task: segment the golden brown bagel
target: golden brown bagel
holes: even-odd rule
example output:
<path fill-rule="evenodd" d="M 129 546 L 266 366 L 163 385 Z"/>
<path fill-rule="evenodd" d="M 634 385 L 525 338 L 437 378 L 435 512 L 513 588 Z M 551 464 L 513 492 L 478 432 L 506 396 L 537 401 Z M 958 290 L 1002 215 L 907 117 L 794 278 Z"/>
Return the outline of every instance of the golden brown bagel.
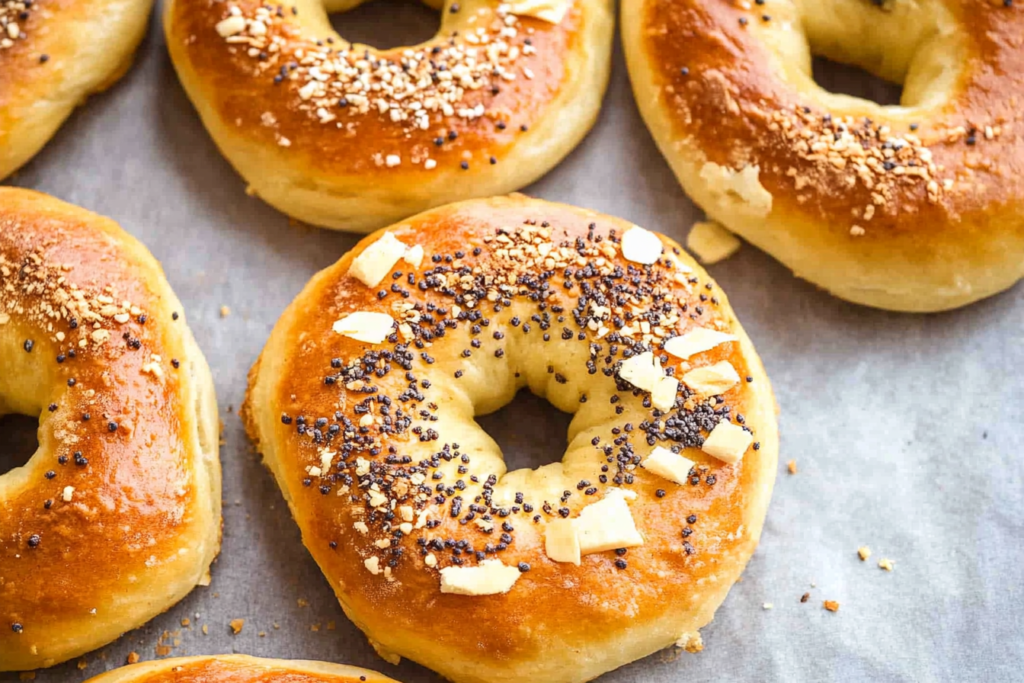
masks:
<path fill-rule="evenodd" d="M 0 475 L 0 672 L 48 667 L 104 645 L 170 607 L 206 579 L 220 539 L 220 478 L 217 413 L 212 378 L 160 267 L 146 248 L 111 221 L 38 192 L 0 187 L 0 414 L 39 415 L 39 448 L 25 466 Z"/>
<path fill-rule="evenodd" d="M 441 29 L 436 38 L 414 47 L 383 50 L 348 43 L 332 29 L 326 13 L 350 10 L 363 0 L 288 0 L 281 5 L 245 0 L 169 0 L 164 20 L 171 57 L 185 88 L 217 145 L 255 193 L 286 214 L 319 226 L 364 233 L 432 207 L 459 200 L 505 193 L 521 188 L 543 175 L 573 149 L 594 123 L 608 78 L 614 17 L 612 0 L 447 0 L 441 14 Z M 441 0 L 427 2 L 440 8 Z"/>
<path fill-rule="evenodd" d="M 372 671 L 355 667 L 313 661 L 265 659 L 241 655 L 224 655 L 174 658 L 136 664 L 120 668 L 90 679 L 87 683 L 338 683 L 395 683 L 392 679 Z"/>
<path fill-rule="evenodd" d="M 441 207 L 369 236 L 339 262 L 316 275 L 282 316 L 251 374 L 243 418 L 283 491 L 309 548 L 349 615 L 387 660 L 406 656 L 459 683 L 535 680 L 551 683 L 585 681 L 676 642 L 697 649 L 699 636 L 755 549 L 775 476 L 778 439 L 772 392 L 758 356 L 720 290 L 676 244 L 621 220 L 584 210 L 516 195 Z M 507 472 L 499 448 L 472 418 L 499 408 L 524 387 L 574 415 L 563 460 L 534 470 Z M 682 485 L 659 475 L 647 457 L 654 447 L 682 447 L 695 469 L 667 449 L 658 458 L 674 465 Z M 682 389 L 665 371 L 696 385 L 699 375 L 727 376 L 719 391 Z M 381 345 L 357 341 L 380 333 L 390 315 L 401 323 Z M 708 350 L 690 355 L 679 348 L 700 337 L 713 338 Z M 623 355 L 652 344 L 666 370 L 658 370 L 650 354 Z M 647 268 L 622 256 L 621 237 L 631 258 L 659 262 Z M 686 360 L 659 350 L 669 336 L 669 346 Z"/>
<path fill-rule="evenodd" d="M 89 96 L 113 85 L 129 68 L 135 50 L 144 35 L 153 0 L 2 0 L 0 4 L 0 180 L 14 172 L 41 149 L 75 108 Z"/>
<path fill-rule="evenodd" d="M 849 301 L 892 310 L 935 311 L 961 306 L 1008 288 L 1024 274 L 1024 142 L 1019 100 L 1024 90 L 1024 4 L 987 0 L 768 0 L 762 4 L 724 0 L 638 0 L 623 3 L 623 39 L 635 94 L 648 127 L 687 193 L 716 220 L 782 261 L 796 274 Z M 811 78 L 811 53 L 857 65 L 904 86 L 901 106 L 887 106 L 822 90 Z"/>

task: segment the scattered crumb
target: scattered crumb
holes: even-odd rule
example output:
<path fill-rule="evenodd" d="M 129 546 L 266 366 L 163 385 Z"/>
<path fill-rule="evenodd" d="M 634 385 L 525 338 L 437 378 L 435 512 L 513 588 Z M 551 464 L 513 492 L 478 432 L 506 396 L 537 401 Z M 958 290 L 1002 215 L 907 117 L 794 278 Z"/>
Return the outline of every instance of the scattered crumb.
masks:
<path fill-rule="evenodd" d="M 773 603 L 767 602 L 763 604 L 763 609 L 765 610 L 769 610 L 773 609 Z"/>
<path fill-rule="evenodd" d="M 189 618 L 183 618 L 180 623 L 182 627 L 186 627 L 186 628 L 190 626 L 191 622 Z"/>
<path fill-rule="evenodd" d="M 823 604 L 825 609 L 831 612 L 838 612 L 840 604 L 836 601 L 830 600 L 825 600 Z"/>
<path fill-rule="evenodd" d="M 301 608 L 307 607 L 310 604 L 307 600 L 303 598 L 299 598 L 297 601 L 298 606 Z"/>
<path fill-rule="evenodd" d="M 789 474 L 796 474 L 798 471 L 797 464 L 795 460 L 788 460 L 787 467 Z"/>
<path fill-rule="evenodd" d="M 810 593 L 806 592 L 801 596 L 800 601 L 802 603 L 807 603 L 810 597 Z"/>
<path fill-rule="evenodd" d="M 35 680 L 36 674 L 33 670 L 28 672 L 21 672 L 19 675 L 19 680 L 24 681 L 30 681 Z"/>
<path fill-rule="evenodd" d="M 878 566 L 882 569 L 889 572 L 893 571 L 893 565 L 891 560 L 884 558 L 879 561 Z"/>
<path fill-rule="evenodd" d="M 327 629 L 328 631 L 332 631 L 336 630 L 336 625 L 335 621 L 328 621 L 327 625 Z"/>
<path fill-rule="evenodd" d="M 208 629 L 208 625 L 204 624 L 201 629 L 202 634 L 204 635 L 208 635 L 209 631 Z"/>
<path fill-rule="evenodd" d="M 267 634 L 266 633 L 265 631 L 261 631 L 258 633 L 258 637 L 263 638 L 265 638 Z"/>
<path fill-rule="evenodd" d="M 83 657 L 83 658 L 79 659 L 77 663 L 77 668 L 80 670 L 84 670 L 87 668 L 88 664 L 87 660 Z"/>
<path fill-rule="evenodd" d="M 859 557 L 861 561 L 866 561 L 871 555 L 871 551 L 869 547 L 865 546 L 860 546 L 857 551 Z"/>
<path fill-rule="evenodd" d="M 312 624 L 310 627 L 310 631 L 313 632 L 319 632 L 320 628 L 320 624 Z"/>
<path fill-rule="evenodd" d="M 687 238 L 686 246 L 688 250 L 694 253 L 702 263 L 709 265 L 720 262 L 734 255 L 741 248 L 741 243 L 738 238 L 718 223 L 713 221 L 705 221 L 694 224 Z"/>
<path fill-rule="evenodd" d="M 237 635 L 241 633 L 244 627 L 245 619 L 234 619 L 229 622 L 230 627 L 232 631 L 233 635 Z"/>
<path fill-rule="evenodd" d="M 222 305 L 219 310 L 221 318 L 226 318 L 230 316 L 231 312 L 230 307 L 226 305 Z"/>
<path fill-rule="evenodd" d="M 126 664 L 130 665 L 138 663 L 140 661 L 140 657 L 138 653 L 133 651 L 128 654 L 126 660 Z"/>

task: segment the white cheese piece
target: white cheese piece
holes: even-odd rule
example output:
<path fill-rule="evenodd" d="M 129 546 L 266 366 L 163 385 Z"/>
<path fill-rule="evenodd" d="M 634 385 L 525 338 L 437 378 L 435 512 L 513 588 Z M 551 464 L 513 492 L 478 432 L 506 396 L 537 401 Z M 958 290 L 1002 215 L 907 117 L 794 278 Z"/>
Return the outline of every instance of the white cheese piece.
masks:
<path fill-rule="evenodd" d="M 567 519 L 557 519 L 547 524 L 545 528 L 545 552 L 550 559 L 556 562 L 571 563 L 579 566 L 581 562 L 581 550 L 575 520 Z"/>
<path fill-rule="evenodd" d="M 368 533 L 369 529 L 365 522 L 361 521 L 358 521 L 353 524 L 353 528 L 360 533 L 364 535 Z"/>
<path fill-rule="evenodd" d="M 620 378 L 645 391 L 652 391 L 656 384 L 664 375 L 659 363 L 655 358 L 652 352 L 644 352 L 627 359 L 622 362 L 618 373 Z"/>
<path fill-rule="evenodd" d="M 420 245 L 416 245 L 408 249 L 409 250 L 403 255 L 403 260 L 414 268 L 418 269 L 420 266 L 424 257 L 424 248 Z"/>
<path fill-rule="evenodd" d="M 651 398 L 652 404 L 658 411 L 667 412 L 674 406 L 679 385 L 679 381 L 673 377 L 661 376 L 656 381 L 651 391 Z"/>
<path fill-rule="evenodd" d="M 348 270 L 348 274 L 363 282 L 367 287 L 376 287 L 390 272 L 399 259 L 403 257 L 407 250 L 407 246 L 396 238 L 388 231 L 383 236 L 360 253 L 353 261 Z"/>
<path fill-rule="evenodd" d="M 684 484 L 688 482 L 690 469 L 694 466 L 694 462 L 683 456 L 659 446 L 654 449 L 641 464 L 643 468 L 656 475 L 679 484 Z"/>
<path fill-rule="evenodd" d="M 493 559 L 481 562 L 477 567 L 463 567 L 451 566 L 441 569 L 441 593 L 474 596 L 500 594 L 507 593 L 521 576 L 520 570 L 516 567 L 505 566 L 502 561 Z"/>
<path fill-rule="evenodd" d="M 624 257 L 629 261 L 646 265 L 654 264 L 660 258 L 663 248 L 660 238 L 654 233 L 637 226 L 634 226 L 623 234 L 621 241 L 621 249 Z"/>
<path fill-rule="evenodd" d="M 510 7 L 512 13 L 519 16 L 532 16 L 554 24 L 560 24 L 571 5 L 571 0 L 511 0 Z"/>
<path fill-rule="evenodd" d="M 643 539 L 636 527 L 624 495 L 610 494 L 598 502 L 585 507 L 575 521 L 582 555 L 643 545 Z"/>
<path fill-rule="evenodd" d="M 378 557 L 372 556 L 364 561 L 364 566 L 374 575 L 378 575 L 380 572 L 380 561 Z"/>
<path fill-rule="evenodd" d="M 683 335 L 671 338 L 665 342 L 664 351 L 678 358 L 686 359 L 692 356 L 709 350 L 723 343 L 737 341 L 737 336 L 704 328 L 697 328 Z"/>
<path fill-rule="evenodd" d="M 62 500 L 67 503 L 72 502 L 75 488 L 71 486 L 65 486 L 62 492 Z"/>
<path fill-rule="evenodd" d="M 730 257 L 740 249 L 742 243 L 735 235 L 716 222 L 708 221 L 694 224 L 687 238 L 686 247 L 699 258 L 702 263 L 710 265 L 720 262 Z"/>
<path fill-rule="evenodd" d="M 398 508 L 399 514 L 404 522 L 414 522 L 414 510 L 412 506 L 407 505 L 403 505 Z"/>
<path fill-rule="evenodd" d="M 394 319 L 387 313 L 360 311 L 348 315 L 340 319 L 333 324 L 333 332 L 364 342 L 374 344 L 380 344 L 390 335 L 395 325 Z"/>
<path fill-rule="evenodd" d="M 753 441 L 753 436 L 744 429 L 726 420 L 722 420 L 711 432 L 705 440 L 701 450 L 718 459 L 731 464 L 739 461 Z"/>
<path fill-rule="evenodd" d="M 707 396 L 711 396 L 723 394 L 741 381 L 739 376 L 732 364 L 727 361 L 721 361 L 712 365 L 694 369 L 682 376 L 683 382 L 689 387 L 700 394 Z"/>

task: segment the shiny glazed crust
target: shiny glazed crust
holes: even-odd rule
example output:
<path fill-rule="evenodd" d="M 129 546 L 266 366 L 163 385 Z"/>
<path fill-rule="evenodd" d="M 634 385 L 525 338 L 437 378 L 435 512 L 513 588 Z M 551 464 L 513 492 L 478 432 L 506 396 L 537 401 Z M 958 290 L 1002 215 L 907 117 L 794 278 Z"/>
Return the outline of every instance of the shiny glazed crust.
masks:
<path fill-rule="evenodd" d="M 39 448 L 25 466 L 0 475 L 0 670 L 27 670 L 51 666 L 104 645 L 172 606 L 197 585 L 205 583 L 220 541 L 220 477 L 217 410 L 211 374 L 158 263 L 145 248 L 112 221 L 44 195 L 22 189 L 0 188 L 0 414 L 40 415 Z"/>
<path fill-rule="evenodd" d="M 614 19 L 611 0 L 567 0 L 572 7 L 558 25 L 530 16 L 517 16 L 514 37 L 504 38 L 519 54 L 506 66 L 514 81 L 488 74 L 453 105 L 453 112 L 432 111 L 425 129 L 391 119 L 400 109 L 394 106 L 382 111 L 375 94 L 368 112 L 361 113 L 355 99 L 341 108 L 339 95 L 323 99 L 323 116 L 334 118 L 323 124 L 311 100 L 302 99 L 307 78 L 295 50 L 328 50 L 341 50 L 349 45 L 330 27 L 322 0 L 289 0 L 267 23 L 266 40 L 280 39 L 279 54 L 262 48 L 267 58 L 248 55 L 249 42 L 229 43 L 252 36 L 250 30 L 225 39 L 216 29 L 234 7 L 251 19 L 262 4 L 254 1 L 172 0 L 166 3 L 165 24 L 170 54 L 184 86 L 216 144 L 257 195 L 288 215 L 319 226 L 364 233 L 427 209 L 457 200 L 500 194 L 519 189 L 543 175 L 575 147 L 595 121 L 608 78 Z M 442 59 L 454 67 L 461 62 L 429 52 L 455 45 L 485 52 L 485 46 L 466 45 L 464 37 L 494 24 L 499 0 L 464 0 L 446 4 L 438 37 L 414 48 L 426 61 Z M 382 51 L 356 44 L 352 53 L 385 62 L 406 59 L 403 48 Z M 326 11 L 343 11 L 361 3 L 357 0 L 333 0 Z M 459 110 L 478 107 L 484 114 L 467 119 Z M 288 77 L 275 81 L 284 66 Z M 433 69 L 427 80 L 444 74 Z M 301 68 L 287 71 L 289 62 Z"/>
<path fill-rule="evenodd" d="M 9 48 L 0 50 L 0 179 L 5 178 L 24 164 L 42 148 L 76 107 L 84 103 L 86 98 L 113 85 L 129 69 L 136 47 L 144 36 L 153 0 L 33 0 L 25 18 L 18 16 L 18 26 L 24 38 L 15 39 Z"/>
<path fill-rule="evenodd" d="M 743 7 L 730 0 L 637 0 L 623 3 L 622 33 L 634 91 L 645 121 L 687 193 L 716 220 L 782 261 L 798 275 L 847 300 L 880 308 L 908 311 L 935 311 L 961 306 L 1006 289 L 1024 275 L 1024 144 L 1020 100 L 1024 87 L 1024 6 L 986 0 L 943 0 L 864 2 L 858 0 L 800 1 Z M 811 51 L 840 61 L 856 63 L 888 79 L 904 83 L 903 107 L 888 107 L 822 90 L 811 78 Z M 730 173 L 747 168 L 757 183 L 737 183 Z"/>
<path fill-rule="evenodd" d="M 367 237 L 336 264 L 317 274 L 281 317 L 251 375 L 243 417 L 302 529 L 304 539 L 348 615 L 391 662 L 404 655 L 457 682 L 585 681 L 677 642 L 699 649 L 698 629 L 708 623 L 756 547 L 775 476 L 778 443 L 773 393 L 757 354 L 735 318 L 725 296 L 673 241 L 663 238 L 664 259 L 651 268 L 630 271 L 609 231 L 620 237 L 634 226 L 620 219 L 517 195 L 450 205 L 419 215 L 386 230 L 409 246 L 422 245 L 425 257 L 418 266 L 400 260 L 392 269 L 398 276 L 371 288 L 348 274 L 352 261 L 384 233 Z M 738 338 L 690 360 L 694 367 L 729 360 L 744 379 L 720 397 L 719 410 L 742 416 L 758 443 L 732 466 L 689 446 L 682 452 L 697 464 L 695 480 L 679 486 L 632 464 L 626 472 L 614 464 L 602 475 L 601 464 L 615 462 L 621 452 L 644 454 L 651 419 L 645 393 L 616 385 L 612 345 L 618 332 L 596 339 L 596 327 L 573 321 L 582 282 L 601 288 L 579 261 L 583 279 L 566 289 L 562 267 L 551 268 L 546 322 L 528 296 L 509 296 L 510 305 L 495 313 L 500 297 L 469 306 L 438 289 L 443 268 L 468 267 L 473 278 L 508 276 L 507 260 L 519 248 L 503 242 L 531 231 L 550 234 L 551 255 L 575 259 L 575 249 L 608 248 L 609 258 L 594 268 L 621 267 L 636 283 L 655 279 L 665 296 L 662 322 L 680 314 L 670 330 L 654 326 L 664 336 L 710 327 Z M 496 444 L 472 420 L 509 402 L 520 387 L 545 397 L 558 409 L 575 413 L 563 462 L 507 474 Z M 611 551 L 585 555 L 580 566 L 553 562 L 545 552 L 545 528 L 623 486 L 639 494 L 629 505 L 644 544 L 621 555 Z M 395 313 L 408 304 L 423 304 L 406 366 L 396 340 L 408 340 L 404 331 L 375 348 L 332 331 L 332 322 L 356 311 Z M 520 568 L 512 590 L 498 595 L 465 596 L 439 592 L 439 568 L 454 566 L 452 545 L 464 540 L 459 560 L 474 567 L 482 556 Z M 681 430 L 710 427 L 694 417 L 705 410 L 679 398 Z M 390 402 L 385 417 L 364 409 L 366 396 Z M 340 453 L 328 471 L 311 470 L 322 465 L 325 449 Z M 363 381 L 350 372 L 355 358 L 372 371 Z M 587 370 L 591 342 L 601 344 L 594 371 Z M 370 367 L 367 352 L 399 353 Z M 367 495 L 367 485 L 396 502 L 383 504 Z M 524 265 L 525 277 L 541 278 L 544 268 Z M 676 358 L 665 358 L 665 368 L 686 369 Z M 417 521 L 397 535 L 395 528 L 404 519 Z M 390 505 L 397 516 L 378 515 Z M 656 440 L 661 446 L 677 445 L 673 440 Z"/>
<path fill-rule="evenodd" d="M 88 683 L 395 683 L 392 679 L 372 671 L 355 667 L 314 661 L 267 659 L 252 657 L 244 655 L 225 655 L 175 658 L 126 666 L 90 679 Z"/>

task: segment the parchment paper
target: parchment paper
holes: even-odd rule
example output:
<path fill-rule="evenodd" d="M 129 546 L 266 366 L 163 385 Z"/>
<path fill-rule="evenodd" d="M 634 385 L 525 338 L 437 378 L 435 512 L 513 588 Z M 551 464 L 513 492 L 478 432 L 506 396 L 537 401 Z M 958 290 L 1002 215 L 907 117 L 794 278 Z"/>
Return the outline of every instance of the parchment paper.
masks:
<path fill-rule="evenodd" d="M 781 405 L 782 448 L 779 477 L 760 548 L 714 621 L 703 633 L 706 649 L 700 655 L 661 653 L 605 676 L 602 681 L 1024 681 L 1024 380 L 1024 286 L 954 313 L 923 316 L 886 313 L 846 304 L 796 279 L 777 262 L 748 245 L 733 258 L 709 269 L 727 293 L 766 363 Z M 244 195 L 244 184 L 219 154 L 176 81 L 156 13 L 149 37 L 126 79 L 79 111 L 35 160 L 12 180 L 113 217 L 145 242 L 162 262 L 216 378 L 224 430 L 224 545 L 209 588 L 199 588 L 170 612 L 84 659 L 36 674 L 39 682 L 79 681 L 124 664 L 130 651 L 151 658 L 228 652 L 343 662 L 373 668 L 409 683 L 441 679 L 411 662 L 394 667 L 380 660 L 343 613 L 307 551 L 271 477 L 253 453 L 237 415 L 249 369 L 280 313 L 313 273 L 337 259 L 357 241 L 354 236 L 298 226 L 260 201 Z M 612 82 L 598 127 L 568 159 L 527 192 L 615 214 L 680 239 L 701 215 L 680 189 L 653 144 L 634 106 L 621 52 L 617 47 Z M 511 407 L 482 420 L 516 465 L 538 465 L 562 457 L 567 420 L 539 400 L 520 397 Z M 391 44 L 428 37 L 437 25 L 436 15 L 409 3 L 377 2 L 343 18 L 348 35 Z M 829 85 L 860 83 L 848 70 L 825 68 L 819 77 Z M 228 621 L 244 618 L 243 632 L 232 636 Z M 875 553 L 866 563 L 856 557 L 861 544 Z M 840 602 L 838 614 L 823 610 L 825 599 Z M 877 568 L 881 557 L 893 560 L 893 573 Z M 787 474 L 785 462 L 797 462 L 798 474 Z M 875 96 L 892 99 L 891 88 Z"/>

